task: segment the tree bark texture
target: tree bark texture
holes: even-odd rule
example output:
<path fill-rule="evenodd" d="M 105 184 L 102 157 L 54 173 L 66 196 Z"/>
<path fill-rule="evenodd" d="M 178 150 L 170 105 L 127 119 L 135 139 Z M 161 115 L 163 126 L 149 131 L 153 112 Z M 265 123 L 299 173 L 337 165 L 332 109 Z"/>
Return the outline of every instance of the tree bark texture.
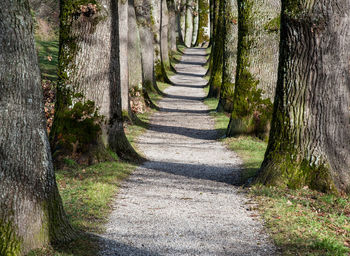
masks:
<path fill-rule="evenodd" d="M 181 32 L 181 39 L 184 44 L 185 42 L 185 38 L 186 26 L 186 22 L 187 4 L 187 0 L 181 0 L 180 5 L 180 22 L 181 30 L 178 32 Z"/>
<path fill-rule="evenodd" d="M 272 111 L 272 103 L 277 80 L 277 69 L 279 46 L 279 34 L 280 4 L 280 0 L 238 0 L 238 47 L 237 64 L 236 81 L 233 102 L 233 109 L 231 118 L 227 133 L 228 136 L 232 136 L 249 133 L 254 133 L 259 136 L 266 137 L 269 131 L 269 127 Z"/>
<path fill-rule="evenodd" d="M 169 24 L 169 14 L 167 6 L 167 1 L 165 0 L 161 0 L 161 19 L 160 30 L 161 40 L 160 38 L 161 44 L 161 69 L 163 77 L 163 81 L 169 83 L 171 83 L 167 75 L 167 70 L 170 70 L 169 50 L 168 46 L 169 46 L 168 42 Z"/>
<path fill-rule="evenodd" d="M 121 99 L 121 104 L 124 117 L 129 118 L 131 114 L 130 108 L 129 97 L 129 82 L 128 49 L 128 19 L 129 5 L 127 0 L 118 0 L 118 15 L 119 37 L 119 47 L 120 69 L 120 77 Z"/>
<path fill-rule="evenodd" d="M 185 27 L 185 44 L 187 47 L 191 47 L 193 31 L 193 6 L 194 0 L 186 0 L 186 8 Z"/>
<path fill-rule="evenodd" d="M 152 21 L 151 23 L 153 35 L 153 37 L 154 43 L 153 41 L 154 49 L 154 59 L 155 65 L 160 67 L 161 57 L 161 45 L 160 47 L 161 42 L 161 38 L 160 34 L 161 28 L 161 4 L 162 0 L 151 0 L 152 1 L 151 16 Z M 156 72 L 157 74 L 157 69 Z"/>
<path fill-rule="evenodd" d="M 152 21 L 152 17 L 151 13 L 152 5 L 151 0 L 134 0 L 136 16 L 138 25 L 141 43 L 141 51 L 142 69 L 143 83 L 142 81 L 143 93 L 144 99 L 146 104 L 151 107 L 156 107 L 152 102 L 148 94 L 150 92 L 157 92 L 157 87 L 155 78 L 154 50 L 153 42 Z"/>
<path fill-rule="evenodd" d="M 199 25 L 198 4 L 198 0 L 195 0 L 193 3 L 193 26 L 192 37 L 191 46 L 194 47 L 196 43 L 198 34 Z"/>
<path fill-rule="evenodd" d="M 313 189 L 324 191 L 341 191 L 350 192 L 350 80 L 350 71 L 349 67 L 350 53 L 350 1 L 294 1 L 288 0 L 283 2 L 279 73 L 269 145 L 257 180 L 265 184 L 272 185 L 286 186 L 294 188 L 302 187 L 306 185 Z"/>
<path fill-rule="evenodd" d="M 198 0 L 198 13 L 199 17 L 198 30 L 198 34 L 196 44 L 198 46 L 202 46 L 206 43 L 209 43 L 209 36 L 208 34 L 210 30 L 209 21 L 209 14 L 210 10 L 209 1 L 207 0 Z"/>
<path fill-rule="evenodd" d="M 58 191 L 52 164 L 51 153 L 47 135 L 40 75 L 33 34 L 34 27 L 32 21 L 28 0 L 16 1 L 5 0 L 2 2 L 6 8 L 0 8 L 0 131 L 0 255 L 22 255 L 33 249 L 41 247 L 50 242 L 68 241 L 75 235 L 66 218 Z"/>
<path fill-rule="evenodd" d="M 87 161 L 95 160 L 104 161 L 109 155 L 105 149 L 109 147 L 122 157 L 129 158 L 138 157 L 130 145 L 125 136 L 123 127 L 121 75 L 121 64 L 119 38 L 118 2 L 107 0 L 102 0 L 94 4 L 81 5 L 81 1 L 61 0 L 61 15 L 59 69 L 59 80 L 56 115 L 52 131 L 54 141 L 59 149 L 62 135 L 65 143 L 69 142 L 74 145 L 90 145 L 86 148 L 80 147 L 80 151 L 89 158 Z M 122 76 L 127 79 L 128 73 Z"/>
<path fill-rule="evenodd" d="M 176 45 L 176 36 L 178 29 L 177 31 L 176 12 L 175 1 L 173 0 L 167 0 L 168 11 L 169 15 L 168 35 L 168 48 L 170 52 L 170 56 L 177 50 Z"/>
<path fill-rule="evenodd" d="M 233 104 L 233 98 L 234 92 L 236 71 L 237 55 L 238 29 L 238 15 L 237 0 L 225 0 L 224 9 L 224 19 L 223 36 L 224 40 L 223 47 L 224 45 L 223 56 L 223 72 L 222 83 L 220 93 L 220 98 L 217 110 L 220 111 L 224 111 L 230 113 L 232 112 Z"/>
<path fill-rule="evenodd" d="M 224 42 L 223 37 L 224 23 L 223 12 L 224 4 L 224 0 L 220 0 L 219 7 L 217 14 L 218 19 L 217 19 L 215 32 L 214 37 L 214 43 L 212 51 L 211 62 L 212 60 L 211 69 L 211 75 L 209 83 L 209 89 L 208 98 L 218 98 L 220 95 L 220 90 L 222 82 L 223 60 L 223 44 Z"/>
<path fill-rule="evenodd" d="M 129 84 L 130 88 L 136 88 L 137 90 L 140 85 L 142 88 L 142 75 L 141 52 L 141 44 L 138 26 L 137 25 L 135 9 L 134 4 L 134 0 L 128 0 L 129 4 L 128 13 L 128 57 L 129 79 Z"/>

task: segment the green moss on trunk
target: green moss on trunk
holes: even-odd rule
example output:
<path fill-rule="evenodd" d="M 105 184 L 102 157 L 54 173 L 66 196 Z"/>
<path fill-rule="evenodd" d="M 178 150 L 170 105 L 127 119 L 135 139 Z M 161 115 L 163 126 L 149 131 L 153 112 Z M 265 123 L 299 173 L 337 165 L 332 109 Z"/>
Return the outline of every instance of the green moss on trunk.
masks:
<path fill-rule="evenodd" d="M 250 71 L 250 67 L 253 61 L 251 52 L 254 46 L 254 40 L 252 36 L 254 32 L 254 18 L 253 5 L 257 3 L 253 0 L 238 0 L 238 26 L 238 45 L 237 62 L 236 81 L 233 102 L 233 109 L 230 122 L 227 131 L 227 136 L 236 136 L 240 134 L 249 134 L 254 133 L 259 136 L 266 136 L 272 113 L 272 104 L 270 99 L 263 99 L 263 91 L 257 87 L 259 82 Z"/>
<path fill-rule="evenodd" d="M 198 34 L 196 44 L 198 46 L 200 46 L 207 42 L 209 42 L 209 37 L 205 32 L 205 28 L 208 28 L 209 20 L 208 18 L 209 6 L 208 0 L 199 0 L 198 7 L 199 22 L 198 27 L 199 27 L 198 32 Z"/>
<path fill-rule="evenodd" d="M 21 243 L 17 237 L 15 231 L 11 222 L 6 222 L 6 223 L 1 220 L 0 221 L 0 255 L 13 256 L 17 256 L 21 255 Z"/>

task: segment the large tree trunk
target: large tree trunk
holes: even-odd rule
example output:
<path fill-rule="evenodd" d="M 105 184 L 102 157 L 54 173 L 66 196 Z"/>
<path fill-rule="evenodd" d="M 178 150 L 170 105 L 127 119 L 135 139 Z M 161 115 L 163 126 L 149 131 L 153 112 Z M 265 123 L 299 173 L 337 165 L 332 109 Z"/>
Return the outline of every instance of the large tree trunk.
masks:
<path fill-rule="evenodd" d="M 168 45 L 170 52 L 170 56 L 172 56 L 172 54 L 176 52 L 176 35 L 177 29 L 176 16 L 176 12 L 175 1 L 173 0 L 167 0 L 168 12 L 169 17 L 168 36 Z"/>
<path fill-rule="evenodd" d="M 128 57 L 129 79 L 129 84 L 130 88 L 134 88 L 139 91 L 140 84 L 142 87 L 142 75 L 141 52 L 141 44 L 138 26 L 137 25 L 135 9 L 134 4 L 134 0 L 128 0 L 129 7 L 128 20 Z"/>
<path fill-rule="evenodd" d="M 195 0 L 193 3 L 193 26 L 192 37 L 191 46 L 194 47 L 196 43 L 198 34 L 199 24 L 198 6 L 198 0 Z"/>
<path fill-rule="evenodd" d="M 219 7 L 217 14 L 217 19 L 215 32 L 214 37 L 214 45 L 212 51 L 212 61 L 210 69 L 211 75 L 209 83 L 209 89 L 208 98 L 218 98 L 220 94 L 220 90 L 222 82 L 223 59 L 223 41 L 224 43 L 223 37 L 224 23 L 223 12 L 224 4 L 224 0 L 220 0 Z"/>
<path fill-rule="evenodd" d="M 186 8 L 185 27 L 185 44 L 187 47 L 191 47 L 192 38 L 193 30 L 193 0 L 186 0 Z"/>
<path fill-rule="evenodd" d="M 268 148 L 257 180 L 265 184 L 296 188 L 306 186 L 323 191 L 341 191 L 350 192 L 350 117 L 349 113 L 350 103 L 350 74 L 349 70 L 350 50 L 350 2 L 338 0 L 330 1 L 323 0 L 317 1 L 296 1 L 286 0 L 283 4 L 279 71 L 272 126 Z"/>
<path fill-rule="evenodd" d="M 118 3 L 110 0 L 101 0 L 97 5 L 89 4 L 85 6 L 78 1 L 61 0 L 61 15 L 59 69 L 59 81 L 57 101 L 57 106 L 53 128 L 51 132 L 56 151 L 65 148 L 73 150 L 73 155 L 78 153 L 80 161 L 104 161 L 109 155 L 106 150 L 109 146 L 120 156 L 126 158 L 137 158 L 137 155 L 130 145 L 125 136 L 123 126 L 121 77 L 119 49 Z M 122 76 L 127 79 L 128 74 Z"/>
<path fill-rule="evenodd" d="M 153 44 L 152 21 L 151 10 L 152 6 L 151 4 L 151 0 L 134 0 L 136 16 L 138 25 L 141 43 L 141 52 L 143 83 L 142 81 L 143 93 L 144 99 L 146 104 L 152 108 L 156 108 L 149 97 L 148 92 L 157 92 L 154 68 L 154 48 Z"/>
<path fill-rule="evenodd" d="M 209 2 L 208 0 L 199 0 L 198 3 L 198 11 L 199 19 L 198 30 L 198 34 L 196 44 L 198 46 L 202 46 L 207 43 L 209 43 L 209 34 L 208 36 L 209 30 L 209 13 L 210 9 Z"/>
<path fill-rule="evenodd" d="M 164 82 L 171 83 L 167 75 L 167 70 L 171 70 L 170 69 L 169 50 L 168 47 L 169 46 L 168 41 L 169 15 L 167 5 L 167 1 L 165 0 L 161 0 L 161 19 L 160 30 L 161 40 L 160 38 L 161 46 L 161 67 L 162 71 L 163 79 Z"/>
<path fill-rule="evenodd" d="M 131 114 L 129 99 L 129 79 L 128 56 L 128 18 L 129 6 L 128 1 L 124 0 L 118 0 L 118 14 L 119 36 L 119 47 L 120 69 L 120 78 L 121 98 L 121 102 L 123 117 L 129 119 Z"/>
<path fill-rule="evenodd" d="M 212 46 L 213 42 L 214 26 L 214 21 L 215 5 L 215 0 L 209 0 L 210 7 L 209 5 L 210 11 L 210 28 L 209 35 L 210 37 L 209 46 Z"/>
<path fill-rule="evenodd" d="M 219 104 L 218 103 L 217 111 L 223 111 L 231 113 L 233 108 L 233 99 L 235 83 L 237 56 L 238 29 L 238 15 L 237 0 L 225 0 L 224 11 L 224 20 L 223 35 L 224 41 L 223 46 L 223 73 Z"/>
<path fill-rule="evenodd" d="M 179 17 L 180 15 L 180 22 L 181 30 L 178 31 L 181 32 L 181 42 L 185 43 L 185 38 L 186 26 L 186 22 L 187 4 L 187 0 L 181 0 L 179 8 L 180 8 L 180 12 Z"/>
<path fill-rule="evenodd" d="M 68 241 L 73 237 L 74 233 L 65 216 L 56 183 L 46 129 L 40 74 L 34 42 L 33 33 L 33 26 L 28 2 L 4 0 L 3 4 L 7 8 L 1 8 L 0 15 L 0 124 L 0 255 L 19 255 L 27 253 L 29 250 L 44 246 L 49 242 Z"/>
<path fill-rule="evenodd" d="M 264 1 L 256 0 L 238 0 L 238 26 L 239 30 L 236 81 L 233 102 L 233 109 L 232 114 L 227 132 L 227 136 L 235 136 L 241 134 L 248 134 L 252 133 L 258 136 L 267 137 L 269 130 L 269 125 L 272 113 L 272 104 L 277 78 L 278 49 L 279 43 L 280 0 L 268 0 Z"/>

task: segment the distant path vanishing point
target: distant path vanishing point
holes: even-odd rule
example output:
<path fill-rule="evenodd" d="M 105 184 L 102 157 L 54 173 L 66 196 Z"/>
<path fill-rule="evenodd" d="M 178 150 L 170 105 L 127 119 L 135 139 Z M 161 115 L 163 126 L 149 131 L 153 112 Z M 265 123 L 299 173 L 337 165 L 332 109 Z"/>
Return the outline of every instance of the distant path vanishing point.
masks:
<path fill-rule="evenodd" d="M 203 65 L 206 61 L 206 49 L 191 48 L 186 50 L 181 62 L 176 65 L 177 74 L 171 78 L 173 85 L 164 92 L 169 95 L 159 102 L 161 110 L 152 116 L 150 129 L 139 140 L 138 147 L 149 160 L 140 167 L 123 183 L 114 203 L 114 209 L 107 225 L 107 231 L 104 237 L 101 255 L 204 255 L 275 255 L 275 248 L 264 231 L 261 221 L 252 215 L 245 204 L 248 200 L 243 192 L 233 185 L 239 171 L 240 161 L 234 153 L 226 149 L 217 139 L 218 135 L 214 128 L 214 123 L 203 100 L 205 96 L 203 88 L 207 81 L 203 77 L 206 71 Z"/>

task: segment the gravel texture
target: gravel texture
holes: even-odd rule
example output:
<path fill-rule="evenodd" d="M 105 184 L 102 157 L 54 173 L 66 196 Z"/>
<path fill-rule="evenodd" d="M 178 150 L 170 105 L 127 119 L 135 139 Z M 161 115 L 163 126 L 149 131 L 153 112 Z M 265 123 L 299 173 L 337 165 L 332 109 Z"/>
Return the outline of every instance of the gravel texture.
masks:
<path fill-rule="evenodd" d="M 254 212 L 248 210 L 249 201 L 241 190 L 233 185 L 238 178 L 240 162 L 236 154 L 228 150 L 218 141 L 213 121 L 208 114 L 208 110 L 202 101 L 205 94 L 202 88 L 207 82 L 202 78 L 206 71 L 202 65 L 205 63 L 205 49 L 193 49 L 186 49 L 181 62 L 175 66 L 178 74 L 171 78 L 174 84 L 165 91 L 168 95 L 159 104 L 161 110 L 152 116 L 150 129 L 139 140 L 138 147 L 149 160 L 136 170 L 123 184 L 114 204 L 113 208 L 102 243 L 101 255 L 268 255 L 275 255 L 275 248 L 263 230 L 262 223 Z"/>

